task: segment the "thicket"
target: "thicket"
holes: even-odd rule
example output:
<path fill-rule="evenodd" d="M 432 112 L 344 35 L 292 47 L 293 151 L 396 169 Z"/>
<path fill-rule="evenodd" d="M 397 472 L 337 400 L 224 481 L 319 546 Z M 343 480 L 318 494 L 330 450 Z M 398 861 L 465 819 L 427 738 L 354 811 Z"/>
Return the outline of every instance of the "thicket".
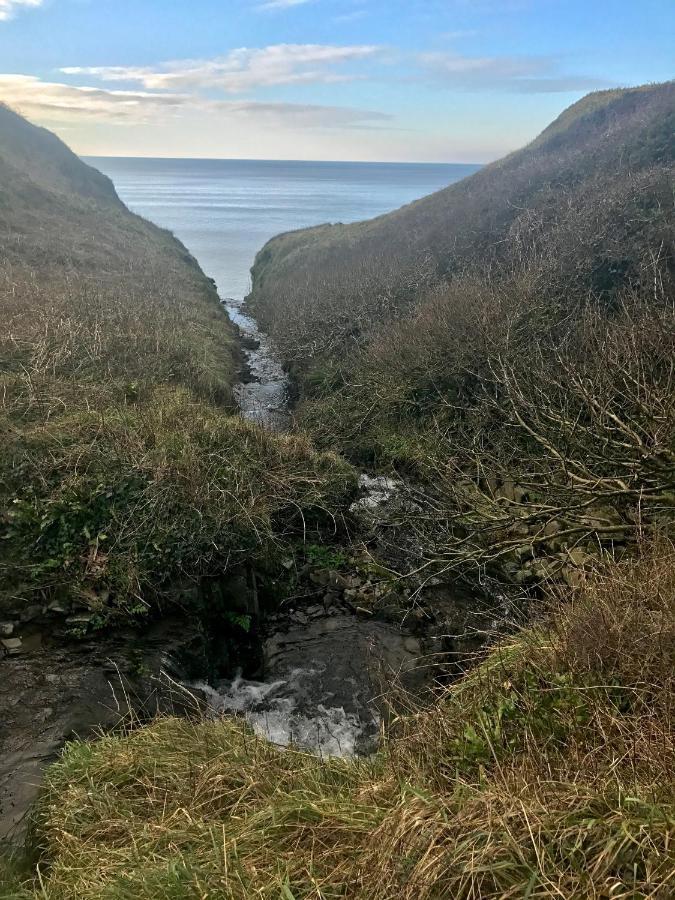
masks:
<path fill-rule="evenodd" d="M 557 579 L 573 582 L 588 556 L 619 555 L 641 534 L 672 528 L 675 511 L 675 290 L 672 120 L 675 108 L 675 86 L 669 85 L 592 95 L 566 112 L 529 147 L 438 194 L 370 223 L 300 232 L 272 240 L 256 265 L 252 303 L 267 318 L 292 367 L 301 392 L 299 422 L 324 446 L 334 447 L 361 465 L 399 470 L 412 483 L 409 514 L 398 523 L 406 546 L 418 542 L 428 574 L 464 575 L 474 580 L 486 572 L 522 584 Z M 389 528 L 386 538 L 395 557 L 397 533 Z M 270 298 L 278 285 L 281 298 L 273 309 Z"/>

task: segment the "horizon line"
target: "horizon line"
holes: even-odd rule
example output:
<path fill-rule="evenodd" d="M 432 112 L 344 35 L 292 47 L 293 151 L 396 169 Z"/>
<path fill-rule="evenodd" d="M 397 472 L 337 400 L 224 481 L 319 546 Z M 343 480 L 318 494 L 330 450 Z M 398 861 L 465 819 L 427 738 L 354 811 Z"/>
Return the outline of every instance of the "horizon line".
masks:
<path fill-rule="evenodd" d="M 83 153 L 77 155 L 84 159 L 152 160 L 169 161 L 182 161 L 245 162 L 292 163 L 335 164 L 374 165 L 427 165 L 432 166 L 449 165 L 485 166 L 491 163 L 450 161 L 371 160 L 358 160 L 354 159 L 340 160 L 316 159 L 268 158 L 239 157 L 159 156 L 114 155 Z"/>

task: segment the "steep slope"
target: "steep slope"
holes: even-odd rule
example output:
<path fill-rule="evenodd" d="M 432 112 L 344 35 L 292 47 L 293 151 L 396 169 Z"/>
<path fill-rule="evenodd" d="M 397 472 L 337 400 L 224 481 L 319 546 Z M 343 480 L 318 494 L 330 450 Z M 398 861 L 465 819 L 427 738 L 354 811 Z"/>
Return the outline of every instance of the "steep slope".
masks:
<path fill-rule="evenodd" d="M 589 287 L 598 292 L 612 290 L 639 270 L 643 255 L 661 244 L 671 253 L 672 170 L 675 153 L 675 83 L 591 94 L 567 110 L 529 146 L 434 195 L 370 222 L 314 228 L 276 237 L 261 250 L 254 265 L 251 304 L 290 360 L 303 371 L 312 366 L 311 359 L 334 358 L 367 341 L 383 322 L 406 313 L 424 295 L 425 289 L 471 269 L 486 271 L 537 264 L 560 292 Z"/>
<path fill-rule="evenodd" d="M 339 449 L 361 465 L 400 470 L 416 483 L 409 510 L 388 533 L 394 567 L 410 546 L 421 548 L 416 564 L 426 571 L 475 576 L 486 571 L 518 584 L 570 577 L 569 562 L 606 552 L 621 553 L 634 544 L 636 522 L 646 529 L 673 528 L 675 485 L 675 292 L 675 221 L 672 190 L 675 172 L 675 83 L 593 94 L 569 109 L 531 145 L 450 188 L 372 222 L 321 228 L 279 236 L 262 249 L 255 264 L 251 303 L 278 342 L 299 384 L 300 419 L 321 444 Z"/>
<path fill-rule="evenodd" d="M 84 619 L 100 626 L 110 620 L 143 614 L 181 582 L 192 598 L 203 576 L 221 574 L 227 567 L 258 553 L 272 557 L 283 542 L 275 526 L 287 536 L 313 505 L 329 508 L 352 481 L 347 466 L 313 453 L 307 441 L 273 437 L 236 419 L 231 389 L 239 361 L 234 331 L 222 309 L 214 287 L 185 248 L 173 236 L 126 210 L 108 179 L 79 160 L 57 137 L 0 107 L 0 431 L 3 447 L 0 463 L 0 606 L 3 620 L 41 615 L 49 604 L 68 615 L 76 605 Z"/>

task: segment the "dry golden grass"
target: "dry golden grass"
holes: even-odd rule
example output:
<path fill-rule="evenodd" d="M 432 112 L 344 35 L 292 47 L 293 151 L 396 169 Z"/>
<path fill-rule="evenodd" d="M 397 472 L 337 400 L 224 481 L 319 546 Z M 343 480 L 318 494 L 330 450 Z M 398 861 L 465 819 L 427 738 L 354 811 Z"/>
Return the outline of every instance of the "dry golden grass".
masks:
<path fill-rule="evenodd" d="M 399 732 L 374 759 L 359 761 L 320 760 L 304 753 L 277 750 L 236 722 L 197 723 L 171 719 L 91 744 L 72 744 L 49 774 L 34 833 L 42 853 L 38 878 L 5 896 L 57 899 L 88 898 L 355 898 L 362 900 L 439 900 L 443 898 L 670 898 L 675 888 L 675 719 L 675 555 L 671 545 L 643 550 L 640 561 L 602 568 L 572 597 L 554 598 L 550 617 L 494 650 L 474 672 L 442 694 L 434 707 L 399 722 Z"/>

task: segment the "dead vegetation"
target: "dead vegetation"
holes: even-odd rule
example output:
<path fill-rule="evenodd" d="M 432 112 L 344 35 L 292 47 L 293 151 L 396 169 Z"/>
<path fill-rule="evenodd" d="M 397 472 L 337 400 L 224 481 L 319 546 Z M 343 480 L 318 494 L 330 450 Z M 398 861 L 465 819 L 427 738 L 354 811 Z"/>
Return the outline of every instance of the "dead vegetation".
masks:
<path fill-rule="evenodd" d="M 671 896 L 675 877 L 675 798 L 672 781 L 675 596 L 673 547 L 664 542 L 642 548 L 639 562 L 599 567 L 572 595 L 552 597 L 549 613 L 539 624 L 494 649 L 475 671 L 441 694 L 435 707 L 399 721 L 399 732 L 375 759 L 347 762 L 276 749 L 231 720 L 202 724 L 167 719 L 132 733 L 106 737 L 94 744 L 72 744 L 51 772 L 35 825 L 42 856 L 34 886 L 15 884 L 13 897 L 81 898 L 232 897 L 361 898 L 365 900 L 532 897 L 663 898 Z"/>

